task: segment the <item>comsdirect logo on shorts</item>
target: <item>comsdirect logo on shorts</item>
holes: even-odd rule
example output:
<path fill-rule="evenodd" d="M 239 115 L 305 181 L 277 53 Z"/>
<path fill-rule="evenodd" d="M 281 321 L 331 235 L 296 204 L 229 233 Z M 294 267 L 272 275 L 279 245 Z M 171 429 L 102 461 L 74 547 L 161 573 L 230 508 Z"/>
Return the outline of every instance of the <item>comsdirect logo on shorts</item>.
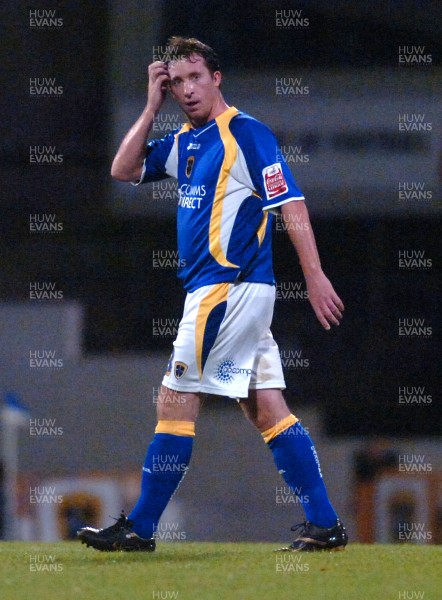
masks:
<path fill-rule="evenodd" d="M 251 369 L 236 367 L 233 359 L 226 359 L 221 362 L 217 366 L 215 371 L 215 378 L 222 383 L 231 383 L 234 379 L 237 374 L 250 376 L 253 370 Z"/>

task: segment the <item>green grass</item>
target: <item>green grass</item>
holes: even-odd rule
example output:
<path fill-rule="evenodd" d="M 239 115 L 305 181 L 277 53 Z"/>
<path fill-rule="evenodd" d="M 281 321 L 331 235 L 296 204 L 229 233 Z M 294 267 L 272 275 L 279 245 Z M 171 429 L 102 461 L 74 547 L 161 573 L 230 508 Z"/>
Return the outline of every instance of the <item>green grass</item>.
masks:
<path fill-rule="evenodd" d="M 275 544 L 225 543 L 161 543 L 155 553 L 101 553 L 74 542 L 47 543 L 3 542 L 0 546 L 0 600 L 148 600 L 174 598 L 178 600 L 283 600 L 287 599 L 312 600 L 397 600 L 401 598 L 431 600 L 441 598 L 442 578 L 440 566 L 442 562 L 442 546 L 390 545 L 349 545 L 344 552 L 306 554 L 273 553 Z M 38 570 L 31 571 L 30 564 L 45 565 Z M 285 561 L 281 565 L 277 571 L 277 559 Z"/>

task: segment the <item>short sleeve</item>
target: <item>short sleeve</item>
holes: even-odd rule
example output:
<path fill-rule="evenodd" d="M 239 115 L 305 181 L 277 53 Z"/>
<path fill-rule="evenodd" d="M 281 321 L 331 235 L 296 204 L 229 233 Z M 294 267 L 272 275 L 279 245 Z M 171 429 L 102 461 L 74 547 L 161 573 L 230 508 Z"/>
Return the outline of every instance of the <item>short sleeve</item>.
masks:
<path fill-rule="evenodd" d="M 146 147 L 146 154 L 140 179 L 135 185 L 161 180 L 171 176 L 176 176 L 177 170 L 177 166 L 175 134 L 177 132 L 173 132 L 162 138 L 149 141 Z"/>
<path fill-rule="evenodd" d="M 230 127 L 240 150 L 236 172 L 236 176 L 245 183 L 249 182 L 252 186 L 254 191 L 261 197 L 264 210 L 272 210 L 287 202 L 305 199 L 298 187 L 289 168 L 283 159 L 280 148 L 274 135 L 270 129 L 260 122 L 250 117 L 240 115 L 232 120 Z"/>

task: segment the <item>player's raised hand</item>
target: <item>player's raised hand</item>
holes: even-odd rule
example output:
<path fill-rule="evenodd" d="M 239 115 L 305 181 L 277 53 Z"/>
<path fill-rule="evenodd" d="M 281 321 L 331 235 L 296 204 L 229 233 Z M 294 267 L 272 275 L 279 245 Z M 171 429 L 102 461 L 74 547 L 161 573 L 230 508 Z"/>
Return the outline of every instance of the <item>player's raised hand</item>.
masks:
<path fill-rule="evenodd" d="M 309 296 L 309 300 L 318 319 L 325 329 L 329 330 L 331 325 L 339 325 L 344 309 L 344 304 L 336 293 L 331 283 L 321 270 L 317 274 L 306 276 L 306 283 Z"/>
<path fill-rule="evenodd" d="M 152 129 L 155 117 L 162 105 L 166 96 L 169 77 L 167 64 L 159 61 L 149 64 L 149 79 L 147 103 L 141 115 L 128 132 L 121 143 L 117 153 L 113 161 L 111 172 L 112 177 L 120 181 L 128 181 L 135 182 L 139 181 L 142 174 L 144 161 L 146 154 L 146 141 Z"/>
<path fill-rule="evenodd" d="M 165 99 L 167 91 L 167 84 L 170 78 L 166 62 L 156 61 L 149 65 L 148 70 L 149 79 L 148 86 L 148 94 L 147 107 L 156 114 L 160 109 Z"/>

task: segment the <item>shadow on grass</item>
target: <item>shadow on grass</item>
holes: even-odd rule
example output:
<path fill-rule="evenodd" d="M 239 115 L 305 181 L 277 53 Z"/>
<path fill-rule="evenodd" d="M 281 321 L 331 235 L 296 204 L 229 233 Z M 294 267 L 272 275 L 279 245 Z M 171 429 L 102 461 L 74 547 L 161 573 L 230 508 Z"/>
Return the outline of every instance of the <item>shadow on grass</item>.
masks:
<path fill-rule="evenodd" d="M 161 544 L 154 552 L 101 552 L 76 543 L 81 554 L 77 553 L 65 557 L 66 563 L 78 564 L 79 560 L 82 564 L 89 559 L 100 564 L 148 563 L 203 563 L 210 559 L 226 559 L 226 551 L 225 544 L 218 548 L 212 544 L 210 548 L 202 546 L 198 543 L 165 544 Z M 241 556 L 248 551 L 243 548 L 240 552 L 232 550 L 232 555 Z M 254 554 L 250 548 L 248 552 Z"/>

